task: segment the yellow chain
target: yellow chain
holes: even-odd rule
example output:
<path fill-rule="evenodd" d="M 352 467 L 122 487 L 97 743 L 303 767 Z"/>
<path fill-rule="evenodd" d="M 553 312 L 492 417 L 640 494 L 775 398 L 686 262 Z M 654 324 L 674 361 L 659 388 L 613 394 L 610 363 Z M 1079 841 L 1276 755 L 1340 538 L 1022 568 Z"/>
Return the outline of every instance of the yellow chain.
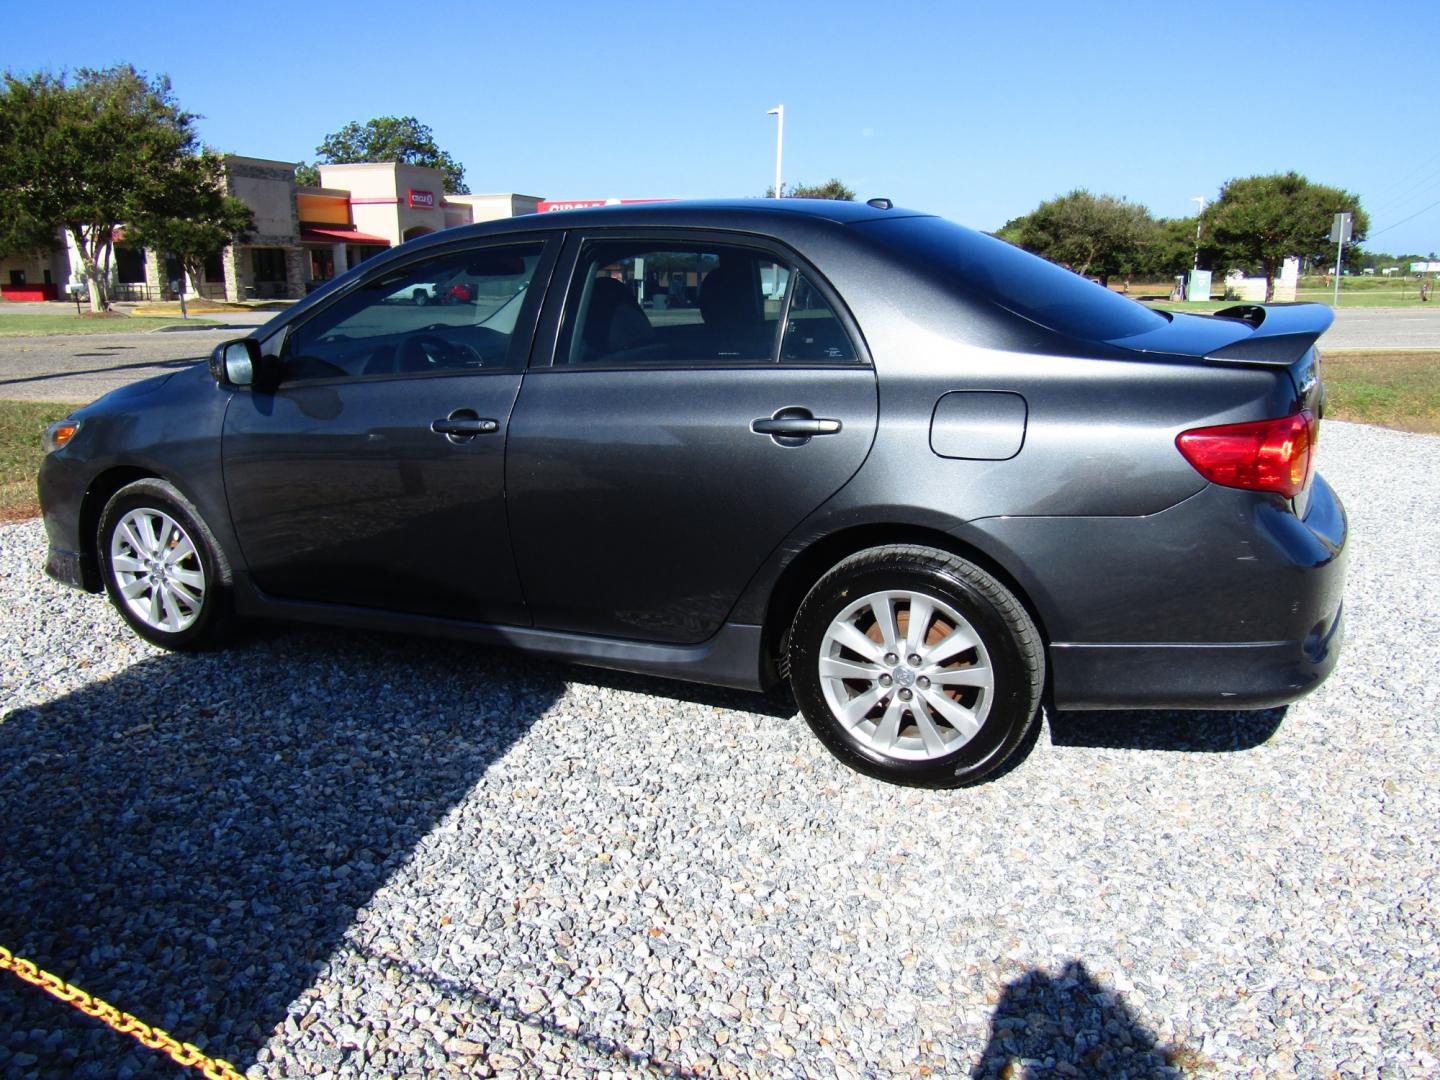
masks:
<path fill-rule="evenodd" d="M 72 1005 L 85 1014 L 100 1020 L 121 1034 L 128 1034 L 150 1049 L 163 1051 L 180 1066 L 199 1069 L 209 1080 L 244 1080 L 243 1076 L 226 1060 L 210 1057 L 193 1044 L 179 1042 L 166 1031 L 150 1025 L 44 970 L 26 958 L 14 956 L 5 946 L 0 946 L 0 969 L 8 970 L 22 980 L 39 987 L 58 999 Z"/>

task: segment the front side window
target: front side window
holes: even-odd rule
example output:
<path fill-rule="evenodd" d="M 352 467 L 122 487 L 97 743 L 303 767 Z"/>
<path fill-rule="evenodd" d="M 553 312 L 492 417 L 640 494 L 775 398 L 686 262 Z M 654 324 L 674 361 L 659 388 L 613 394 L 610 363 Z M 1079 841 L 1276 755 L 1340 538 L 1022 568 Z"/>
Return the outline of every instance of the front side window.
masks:
<path fill-rule="evenodd" d="M 588 243 L 582 251 L 567 308 L 568 332 L 557 357 L 559 363 L 602 366 L 720 364 L 774 362 L 777 328 L 790 270 L 772 255 L 756 249 L 723 244 L 640 241 L 605 241 Z"/>
<path fill-rule="evenodd" d="M 515 328 L 543 248 L 541 242 L 445 253 L 379 276 L 354 289 L 293 331 L 285 348 L 284 381 L 471 370 L 508 369 L 523 366 L 525 342 L 515 341 Z"/>

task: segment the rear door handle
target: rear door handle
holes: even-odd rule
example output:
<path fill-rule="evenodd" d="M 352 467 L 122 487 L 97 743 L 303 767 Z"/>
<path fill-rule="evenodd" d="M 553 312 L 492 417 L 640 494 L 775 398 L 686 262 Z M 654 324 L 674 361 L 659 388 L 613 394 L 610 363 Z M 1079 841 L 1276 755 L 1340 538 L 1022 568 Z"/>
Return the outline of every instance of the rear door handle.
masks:
<path fill-rule="evenodd" d="M 837 419 L 791 416 L 762 418 L 752 421 L 751 429 L 754 433 L 776 436 L 805 437 L 838 433 L 842 430 L 842 422 Z"/>

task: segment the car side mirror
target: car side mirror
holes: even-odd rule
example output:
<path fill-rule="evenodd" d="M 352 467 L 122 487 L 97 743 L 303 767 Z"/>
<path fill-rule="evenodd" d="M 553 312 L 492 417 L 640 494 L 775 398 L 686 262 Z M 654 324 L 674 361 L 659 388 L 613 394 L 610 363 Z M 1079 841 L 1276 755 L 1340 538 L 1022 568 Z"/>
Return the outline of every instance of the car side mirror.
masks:
<path fill-rule="evenodd" d="M 252 338 L 243 338 L 220 343 L 212 353 L 209 364 L 212 375 L 221 386 L 251 386 L 262 392 L 271 392 L 278 381 L 279 366 L 276 358 L 262 355 L 259 342 Z"/>
<path fill-rule="evenodd" d="M 252 385 L 261 363 L 259 344 L 254 339 L 246 338 L 223 342 L 213 350 L 209 363 L 211 374 L 220 385 L 241 386 Z"/>

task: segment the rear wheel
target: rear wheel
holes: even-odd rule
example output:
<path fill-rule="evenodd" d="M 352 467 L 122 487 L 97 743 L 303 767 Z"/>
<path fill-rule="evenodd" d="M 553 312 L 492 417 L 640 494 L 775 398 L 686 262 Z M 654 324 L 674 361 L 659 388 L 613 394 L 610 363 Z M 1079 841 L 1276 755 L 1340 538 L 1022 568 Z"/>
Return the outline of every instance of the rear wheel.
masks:
<path fill-rule="evenodd" d="M 131 483 L 113 496 L 102 514 L 97 544 L 105 587 L 114 606 L 137 634 L 162 647 L 181 650 L 202 648 L 220 642 L 229 627 L 229 568 L 213 536 L 193 506 L 171 484 L 155 478 Z"/>
<path fill-rule="evenodd" d="M 867 550 L 840 562 L 813 587 L 798 610 L 788 643 L 791 685 L 809 725 L 838 758 L 859 771 L 891 782 L 930 787 L 953 787 L 977 782 L 998 769 L 1023 744 L 1037 714 L 1044 673 L 1043 651 L 1036 626 L 1013 594 L 979 566 L 942 551 L 918 546 L 892 546 Z"/>

